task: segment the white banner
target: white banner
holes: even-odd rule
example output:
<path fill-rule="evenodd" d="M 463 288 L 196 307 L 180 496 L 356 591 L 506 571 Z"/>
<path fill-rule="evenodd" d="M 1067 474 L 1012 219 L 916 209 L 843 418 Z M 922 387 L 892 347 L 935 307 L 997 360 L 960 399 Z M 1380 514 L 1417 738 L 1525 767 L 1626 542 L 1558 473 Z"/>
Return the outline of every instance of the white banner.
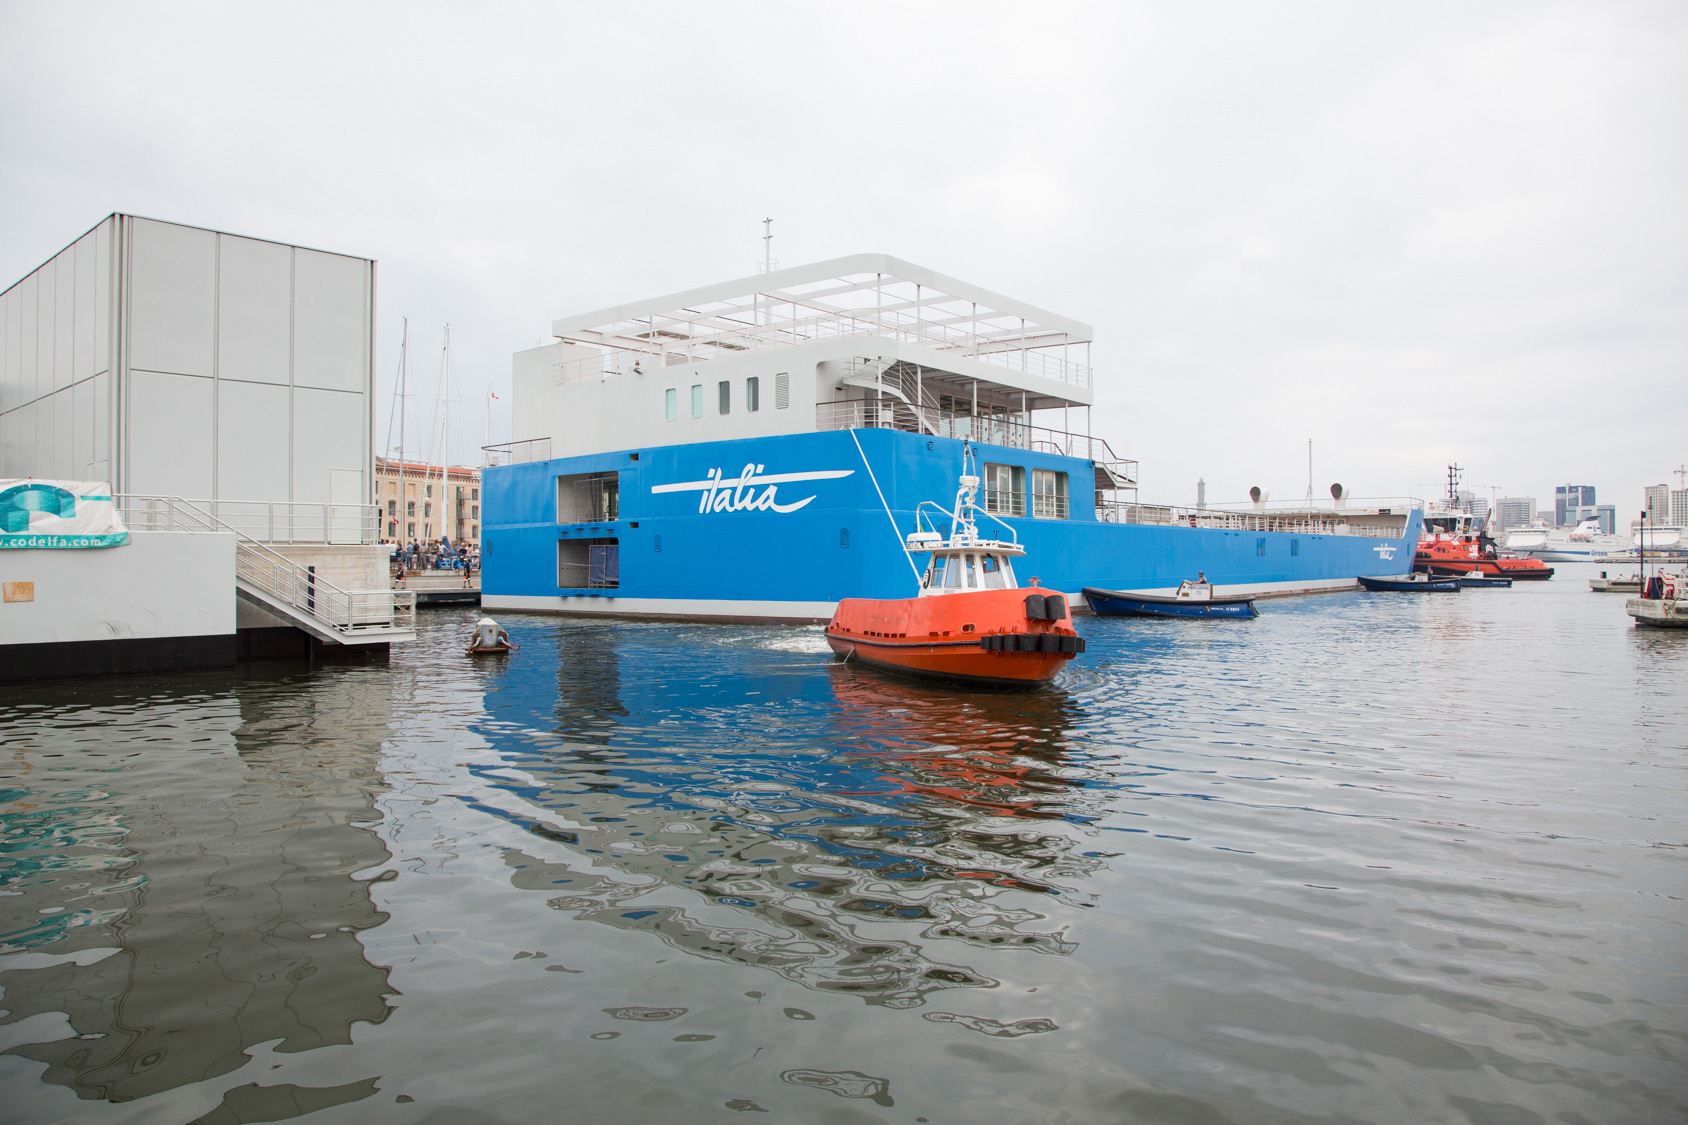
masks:
<path fill-rule="evenodd" d="M 109 482 L 18 479 L 0 480 L 0 549 L 39 548 L 69 549 L 111 547 L 128 543 L 130 537 L 116 510 Z"/>

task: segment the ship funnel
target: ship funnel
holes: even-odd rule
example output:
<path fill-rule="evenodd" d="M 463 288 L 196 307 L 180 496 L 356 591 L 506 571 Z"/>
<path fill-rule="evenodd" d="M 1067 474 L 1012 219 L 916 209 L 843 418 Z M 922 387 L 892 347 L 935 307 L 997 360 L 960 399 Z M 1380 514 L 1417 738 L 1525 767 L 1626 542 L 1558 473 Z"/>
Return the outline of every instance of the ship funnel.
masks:
<path fill-rule="evenodd" d="M 1252 486 L 1249 491 L 1249 495 L 1252 502 L 1257 505 L 1265 503 L 1269 497 L 1269 493 L 1258 486 Z"/>
<path fill-rule="evenodd" d="M 1350 493 L 1346 487 L 1339 483 L 1333 483 L 1330 487 L 1330 494 L 1338 507 L 1343 506 Z"/>

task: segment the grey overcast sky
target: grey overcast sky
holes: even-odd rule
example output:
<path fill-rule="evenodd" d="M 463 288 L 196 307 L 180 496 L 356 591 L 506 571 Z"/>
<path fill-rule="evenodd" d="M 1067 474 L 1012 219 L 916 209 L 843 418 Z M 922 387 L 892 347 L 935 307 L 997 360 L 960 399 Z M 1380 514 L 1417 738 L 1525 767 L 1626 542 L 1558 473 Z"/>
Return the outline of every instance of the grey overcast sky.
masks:
<path fill-rule="evenodd" d="M 426 404 L 444 322 L 452 323 L 463 459 L 481 439 L 484 387 L 508 397 L 511 352 L 547 338 L 553 317 L 754 273 L 763 217 L 775 218 L 775 256 L 788 266 L 866 250 L 888 252 L 1094 324 L 1099 403 L 1094 428 L 1143 465 L 1144 499 L 1189 503 L 1202 476 L 1212 501 L 1239 501 L 1254 483 L 1283 500 L 1306 492 L 1306 441 L 1313 439 L 1315 488 L 1343 480 L 1359 494 L 1435 493 L 1446 463 L 1460 461 L 1470 487 L 1550 500 L 1555 483 L 1593 483 L 1626 520 L 1688 454 L 1688 3 L 1658 3 L 1111 3 L 175 4 L 0 1 L 0 285 L 23 275 L 114 209 L 378 258 L 379 439 L 405 313 Z"/>

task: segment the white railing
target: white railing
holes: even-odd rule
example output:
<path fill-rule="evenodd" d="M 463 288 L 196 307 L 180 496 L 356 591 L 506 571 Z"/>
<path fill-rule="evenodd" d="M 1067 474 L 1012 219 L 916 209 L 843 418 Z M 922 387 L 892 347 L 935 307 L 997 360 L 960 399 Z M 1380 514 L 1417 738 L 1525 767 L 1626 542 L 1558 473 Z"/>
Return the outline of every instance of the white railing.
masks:
<path fill-rule="evenodd" d="M 130 530 L 194 533 L 229 532 L 236 536 L 236 579 L 288 606 L 330 632 L 348 640 L 370 631 L 414 630 L 415 593 L 391 590 L 347 591 L 316 575 L 313 569 L 286 556 L 196 504 L 178 497 L 131 495 L 115 496 L 117 510 Z"/>
<path fill-rule="evenodd" d="M 487 467 L 494 467 L 543 461 L 551 459 L 550 446 L 551 438 L 544 437 L 483 446 Z"/>
<path fill-rule="evenodd" d="M 735 332 L 656 341 L 649 352 L 622 348 L 605 349 L 602 353 L 560 361 L 552 366 L 553 384 L 634 374 L 651 374 L 665 366 L 702 363 L 724 355 L 796 346 L 827 338 L 874 337 L 908 342 L 952 355 L 1084 388 L 1093 386 L 1093 369 L 1055 352 L 1061 345 L 1025 346 L 1014 337 L 980 337 L 954 326 L 936 326 L 915 322 L 884 323 L 865 312 L 856 315 L 840 314 L 774 321 Z"/>
<path fill-rule="evenodd" d="M 233 530 L 260 542 L 273 543 L 322 543 L 373 544 L 379 539 L 380 512 L 376 505 L 186 499 L 163 497 L 128 496 L 123 499 L 137 502 L 137 518 L 147 520 L 156 518 L 145 513 L 144 502 L 157 500 L 161 505 L 157 519 L 167 521 L 172 518 L 168 500 L 188 505 Z"/>
<path fill-rule="evenodd" d="M 1369 501 L 1349 501 L 1351 508 L 1309 508 L 1304 501 L 1295 507 L 1291 503 L 1195 508 L 1181 506 L 1099 501 L 1096 515 L 1101 522 L 1186 526 L 1206 529 L 1309 534 L 1347 535 L 1380 538 L 1398 538 L 1403 533 L 1412 509 L 1423 504 L 1408 498 L 1387 498 Z"/>
<path fill-rule="evenodd" d="M 816 428 L 823 431 L 862 428 L 887 428 L 1021 449 L 1052 453 L 1091 461 L 1108 469 L 1125 489 L 1136 485 L 1138 462 L 1118 457 L 1103 438 L 1029 425 L 1013 417 L 943 414 L 887 396 L 880 400 L 862 399 L 816 404 Z"/>

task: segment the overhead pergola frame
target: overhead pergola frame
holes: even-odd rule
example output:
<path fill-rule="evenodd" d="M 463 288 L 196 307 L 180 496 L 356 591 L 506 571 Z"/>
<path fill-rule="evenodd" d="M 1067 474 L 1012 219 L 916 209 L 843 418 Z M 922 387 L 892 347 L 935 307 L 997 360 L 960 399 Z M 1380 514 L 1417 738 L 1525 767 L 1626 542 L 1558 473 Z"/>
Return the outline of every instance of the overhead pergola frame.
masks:
<path fill-rule="evenodd" d="M 658 364 L 703 362 L 724 354 L 800 345 L 830 337 L 878 335 L 1068 383 L 1090 386 L 1090 326 L 887 255 L 863 254 L 773 272 L 556 320 L 552 332 L 565 342 L 652 355 Z"/>

